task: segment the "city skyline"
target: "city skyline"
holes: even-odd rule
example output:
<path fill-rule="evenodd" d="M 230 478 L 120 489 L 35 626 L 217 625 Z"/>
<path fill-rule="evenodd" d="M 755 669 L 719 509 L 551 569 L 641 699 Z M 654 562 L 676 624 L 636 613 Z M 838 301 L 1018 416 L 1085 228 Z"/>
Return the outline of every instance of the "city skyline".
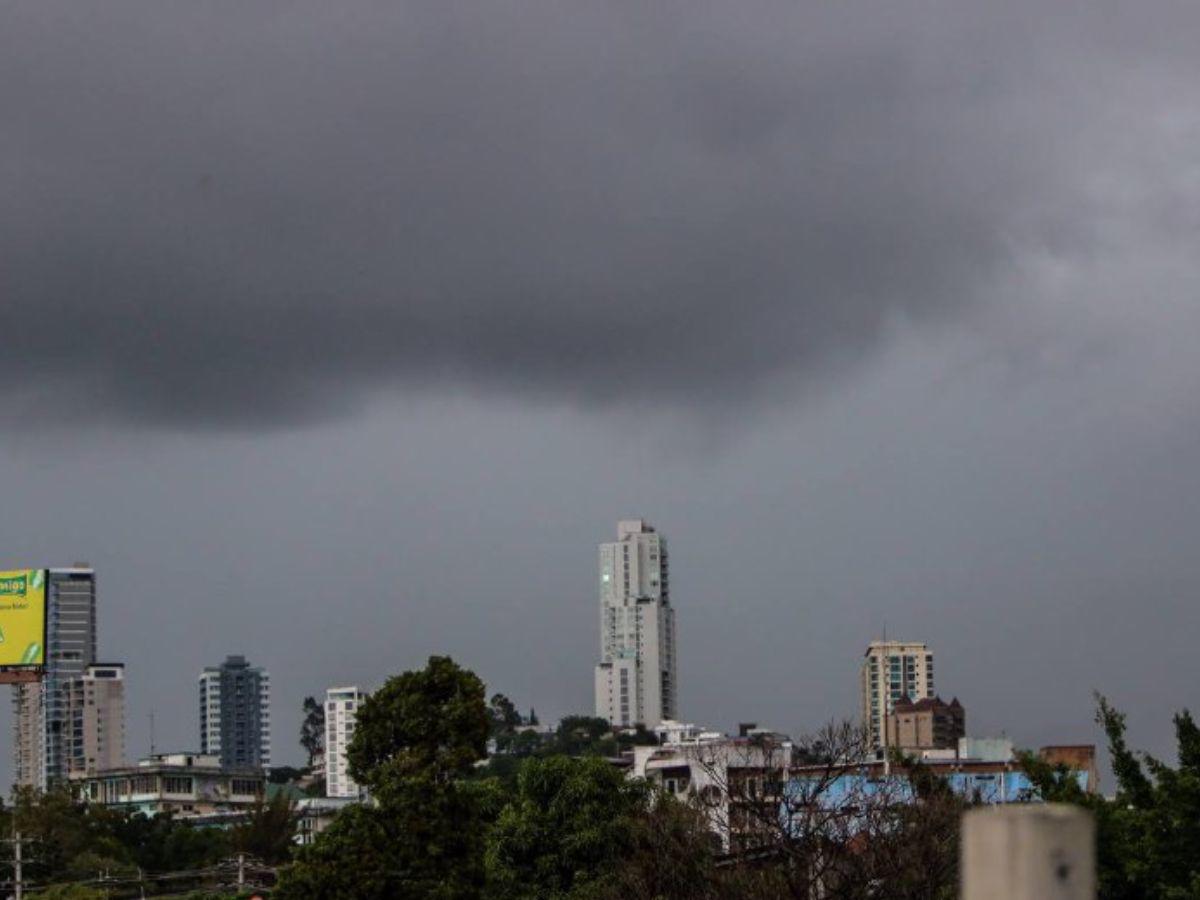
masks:
<path fill-rule="evenodd" d="M 40 685 L 13 685 L 14 735 L 15 771 L 42 785 L 60 756 L 69 771 L 90 774 L 144 757 L 136 751 L 125 758 L 124 663 L 94 663 L 98 629 L 95 568 L 78 564 L 73 568 L 48 569 L 48 676 Z M 667 539 L 644 519 L 624 519 L 617 522 L 617 541 L 599 544 L 601 664 L 595 666 L 595 715 L 609 720 L 615 729 L 683 722 L 676 703 L 674 611 L 670 603 Z M 173 752 L 210 754 L 228 769 L 271 768 L 271 692 L 268 672 L 240 655 L 229 655 L 220 666 L 206 666 L 200 676 L 199 749 Z M 868 733 L 868 746 L 881 749 L 880 718 L 904 702 L 908 713 L 936 700 L 933 657 L 926 643 L 883 638 L 869 641 L 859 672 L 860 723 Z M 326 796 L 343 799 L 358 796 L 359 788 L 348 775 L 345 756 L 359 705 L 370 693 L 353 686 L 326 688 L 323 770 L 329 780 Z M 59 745 L 37 744 L 38 729 L 50 732 L 45 709 L 61 707 L 64 724 L 74 719 L 81 738 Z M 36 698 L 59 682 L 66 684 L 65 700 L 47 706 Z M 80 578 L 86 582 L 86 591 L 67 592 Z M 629 679 L 615 680 L 623 660 Z M 644 685 L 655 674 L 662 680 L 647 691 Z M 961 721 L 962 709 L 955 697 L 952 705 Z M 645 619 L 643 607 L 654 610 L 653 619 Z M 67 632 L 54 631 L 65 620 Z M 82 659 L 81 672 L 71 674 Z"/>
<path fill-rule="evenodd" d="M 151 712 L 160 749 L 195 746 L 194 675 L 229 652 L 245 652 L 299 699 L 338 684 L 374 684 L 445 652 L 545 718 L 594 709 L 596 549 L 623 515 L 649 515 L 671 538 L 682 714 L 727 728 L 743 717 L 794 733 L 859 712 L 856 662 L 882 626 L 935 648 L 939 689 L 962 698 L 975 730 L 1033 743 L 1094 738 L 1092 690 L 1109 693 L 1148 752 L 1171 754 L 1170 714 L 1195 704 L 1200 585 L 1200 443 L 1195 158 L 1200 7 L 1193 4 L 822 4 L 751 0 L 735 5 L 384 4 L 206 7 L 116 0 L 98 8 L 47 0 L 11 10 L 0 43 L 14 76 L 0 81 L 13 139 L 0 145 L 0 258 L 4 259 L 0 471 L 8 509 L 0 543 L 13 565 L 87 560 L 102 573 L 102 658 L 127 662 L 128 754 L 148 748 Z M 298 760 L 299 702 L 275 698 L 277 761 Z"/>

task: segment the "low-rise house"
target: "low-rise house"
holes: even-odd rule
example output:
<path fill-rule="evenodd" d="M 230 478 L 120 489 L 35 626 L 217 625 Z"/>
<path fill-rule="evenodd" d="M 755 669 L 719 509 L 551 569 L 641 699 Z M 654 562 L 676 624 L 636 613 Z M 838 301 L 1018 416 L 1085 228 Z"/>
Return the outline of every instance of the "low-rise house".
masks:
<path fill-rule="evenodd" d="M 126 809 L 146 814 L 171 813 L 182 818 L 237 816 L 251 808 L 265 792 L 266 779 L 262 770 L 255 768 L 222 768 L 218 756 L 193 753 L 170 753 L 151 756 L 138 761 L 137 765 L 104 770 L 72 778 L 71 784 L 76 795 L 85 802 Z"/>
<path fill-rule="evenodd" d="M 727 737 L 722 733 L 704 729 L 691 723 L 685 723 L 674 720 L 664 720 L 653 728 L 653 733 L 658 740 L 660 745 L 677 745 L 692 742 L 721 740 Z"/>
<path fill-rule="evenodd" d="M 700 806 L 725 852 L 749 852 L 778 841 L 799 817 L 812 824 L 814 813 L 820 821 L 834 823 L 842 836 L 857 832 L 853 821 L 884 805 L 912 803 L 915 795 L 906 764 L 878 759 L 831 758 L 815 762 L 811 747 L 799 752 L 787 736 L 749 727 L 736 738 L 710 734 L 688 726 L 672 731 L 685 738 L 657 746 L 634 746 L 630 776 L 642 778 L 667 793 Z M 953 748 L 932 748 L 915 755 L 925 771 L 944 780 L 951 790 L 975 802 L 993 804 L 1036 801 L 1035 791 L 1008 739 L 961 738 Z M 1092 793 L 1096 790 L 1095 746 L 1043 747 L 1039 756 L 1049 762 L 1065 762 L 1073 768 L 1080 787 Z"/>
<path fill-rule="evenodd" d="M 792 760 L 793 746 L 788 736 L 757 729 L 743 729 L 743 734 L 735 738 L 686 726 L 687 737 L 661 746 L 634 746 L 630 776 L 643 778 L 673 796 L 694 801 L 704 810 L 711 829 L 725 850 L 745 849 L 762 842 L 769 831 L 778 828 L 778 809 L 787 772 Z"/>
<path fill-rule="evenodd" d="M 353 798 L 309 797 L 299 800 L 296 804 L 297 825 L 294 840 L 298 845 L 305 846 L 312 844 L 318 835 L 327 829 L 337 816 L 347 807 L 361 802 Z"/>
<path fill-rule="evenodd" d="M 1036 790 L 1020 764 L 1010 740 L 962 738 L 956 751 L 949 755 L 926 753 L 919 763 L 929 773 L 940 778 L 959 795 L 976 803 L 999 804 L 1038 801 Z M 827 808 L 858 808 L 866 800 L 877 800 L 884 797 L 895 802 L 909 802 L 914 798 L 908 772 L 904 764 L 886 764 L 878 759 L 864 762 L 834 766 L 797 766 L 790 773 L 787 795 L 794 806 L 799 797 Z M 1072 768 L 1079 787 L 1090 794 L 1097 791 L 1097 782 L 1094 744 L 1068 747 L 1044 747 L 1039 752 L 1039 758 L 1052 763 L 1064 762 Z"/>

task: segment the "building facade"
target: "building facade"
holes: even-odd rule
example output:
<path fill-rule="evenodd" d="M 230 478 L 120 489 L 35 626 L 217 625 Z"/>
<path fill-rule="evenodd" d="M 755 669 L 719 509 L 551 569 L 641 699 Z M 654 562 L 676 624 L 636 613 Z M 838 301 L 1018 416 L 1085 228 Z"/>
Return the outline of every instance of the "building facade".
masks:
<path fill-rule="evenodd" d="M 861 684 L 862 717 L 872 747 L 878 749 L 884 746 L 886 716 L 892 712 L 896 704 L 904 698 L 914 701 L 934 697 L 934 676 L 933 657 L 924 642 L 871 641 L 867 649 L 860 676 Z"/>
<path fill-rule="evenodd" d="M 13 777 L 15 786 L 44 788 L 44 760 L 45 726 L 41 684 L 32 683 L 13 685 Z"/>
<path fill-rule="evenodd" d="M 356 686 L 329 688 L 326 693 L 325 708 L 325 759 L 326 797 L 341 799 L 357 799 L 363 794 L 360 786 L 351 778 L 348 771 L 347 750 L 354 733 L 358 708 L 367 695 Z"/>
<path fill-rule="evenodd" d="M 140 760 L 137 765 L 101 771 L 77 777 L 71 781 L 76 795 L 86 802 L 112 807 L 122 808 L 152 816 L 158 813 L 170 813 L 181 818 L 217 817 L 239 817 L 252 808 L 265 791 L 265 776 L 259 767 L 237 768 L 222 767 L 217 756 L 191 753 L 172 753 L 152 756 Z"/>
<path fill-rule="evenodd" d="M 870 817 L 872 809 L 914 803 L 917 796 L 907 767 L 876 760 L 806 762 L 788 736 L 761 729 L 745 729 L 747 733 L 736 738 L 706 733 L 680 740 L 667 739 L 659 746 L 634 746 L 628 777 L 644 780 L 700 810 L 724 851 L 748 851 L 778 843 L 781 824 L 796 828 L 824 828 L 844 817 L 843 824 L 833 826 L 832 835 L 855 833 L 857 827 L 844 825 L 845 820 Z M 956 746 L 922 756 L 924 771 L 936 774 L 948 787 L 970 802 L 991 804 L 1035 802 L 1038 798 L 1010 739 L 960 739 Z M 1097 789 L 1094 745 L 1042 747 L 1039 758 L 1051 763 L 1065 762 L 1079 787 L 1093 794 Z"/>
<path fill-rule="evenodd" d="M 97 663 L 88 667 L 83 676 L 70 682 L 67 689 L 66 738 L 66 753 L 68 777 L 122 767 L 125 759 L 125 696 L 124 665 L 119 663 Z"/>
<path fill-rule="evenodd" d="M 72 682 L 84 677 L 97 656 L 96 601 L 96 579 L 94 569 L 83 563 L 73 567 L 48 570 L 46 590 L 46 648 L 44 673 L 41 682 L 16 685 L 13 691 L 14 715 L 14 780 L 16 784 L 44 790 L 52 784 L 65 782 L 69 773 L 70 740 L 72 731 L 68 718 Z"/>
<path fill-rule="evenodd" d="M 777 831 L 782 797 L 780 791 L 792 764 L 795 746 L 788 736 L 763 729 L 755 729 L 737 737 L 694 730 L 693 735 L 677 740 L 667 737 L 660 746 L 635 745 L 628 777 L 643 779 L 664 792 L 693 805 L 702 812 L 712 833 L 717 836 L 724 851 L 746 851 L 768 842 Z"/>
<path fill-rule="evenodd" d="M 1008 739 L 982 739 L 962 738 L 956 748 L 934 755 L 926 755 L 922 760 L 924 771 L 939 777 L 947 787 L 972 803 L 993 804 L 1041 802 L 1038 794 Z M 910 774 L 905 766 L 887 765 L 881 760 L 834 766 L 797 766 L 790 774 L 791 793 L 827 809 L 863 810 L 879 799 L 900 803 L 914 802 L 918 795 L 909 780 Z M 1070 776 L 1086 793 L 1097 793 L 1098 785 L 1094 745 L 1076 745 L 1069 747 L 1050 746 L 1039 749 L 1038 758 L 1052 764 L 1066 762 L 1071 768 Z"/>
<path fill-rule="evenodd" d="M 296 807 L 297 822 L 294 842 L 302 847 L 313 844 L 319 835 L 325 831 L 342 811 L 358 802 L 356 798 L 305 797 L 297 802 Z"/>
<path fill-rule="evenodd" d="M 265 768 L 270 765 L 271 750 L 270 731 L 270 676 L 264 668 L 251 666 L 243 656 L 233 654 L 217 667 L 208 667 L 199 675 L 199 714 L 201 755 L 216 756 L 223 767 Z"/>
<path fill-rule="evenodd" d="M 618 523 L 617 541 L 599 545 L 600 601 L 600 662 L 594 670 L 596 715 L 619 727 L 641 724 L 651 729 L 663 721 L 677 718 L 676 652 L 674 612 L 670 600 L 667 540 L 643 520 L 625 520 Z"/>
<path fill-rule="evenodd" d="M 961 738 L 965 737 L 965 710 L 956 697 L 949 704 L 935 696 L 915 701 L 903 698 L 896 702 L 886 720 L 887 734 L 887 745 L 908 753 L 929 750 L 940 750 L 956 748 Z"/>

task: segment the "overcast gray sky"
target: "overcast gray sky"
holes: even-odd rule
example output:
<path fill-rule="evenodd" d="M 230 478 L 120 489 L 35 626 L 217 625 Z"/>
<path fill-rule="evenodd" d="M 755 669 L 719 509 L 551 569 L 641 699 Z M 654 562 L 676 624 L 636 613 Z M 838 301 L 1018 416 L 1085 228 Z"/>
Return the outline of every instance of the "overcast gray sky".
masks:
<path fill-rule="evenodd" d="M 6 7 L 0 32 L 0 390 L 4 557 L 14 566 L 90 561 L 99 568 L 102 654 L 129 664 L 129 754 L 148 750 L 147 713 L 156 712 L 159 748 L 196 746 L 195 674 L 232 652 L 273 672 L 276 759 L 296 762 L 300 699 L 333 683 L 375 684 L 446 651 L 543 718 L 589 709 L 597 641 L 595 549 L 621 517 L 646 516 L 671 539 L 684 717 L 720 727 L 748 718 L 798 733 L 856 711 L 856 673 L 864 643 L 881 632 L 931 643 L 941 692 L 962 698 L 973 733 L 1009 733 L 1025 744 L 1093 741 L 1090 691 L 1100 689 L 1129 711 L 1135 744 L 1166 753 L 1172 710 L 1194 703 L 1200 618 L 1200 354 L 1200 8 L 1193 3 L 774 2 L 690 3 L 72 3 L 48 0 Z"/>

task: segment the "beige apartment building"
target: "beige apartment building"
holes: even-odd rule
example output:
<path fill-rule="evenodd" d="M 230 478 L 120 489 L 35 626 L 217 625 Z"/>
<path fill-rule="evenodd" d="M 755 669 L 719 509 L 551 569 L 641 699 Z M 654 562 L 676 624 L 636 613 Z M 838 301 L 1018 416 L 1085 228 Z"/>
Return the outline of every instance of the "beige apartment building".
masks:
<path fill-rule="evenodd" d="M 62 726 L 54 732 L 68 778 L 123 766 L 125 758 L 125 692 L 124 665 L 119 663 L 97 663 L 87 667 L 81 676 L 60 682 L 57 718 Z M 14 781 L 17 785 L 39 787 L 47 784 L 46 746 L 47 710 L 45 703 L 45 687 L 41 682 L 14 686 Z"/>
<path fill-rule="evenodd" d="M 965 736 L 965 710 L 956 697 L 948 704 L 936 696 L 915 701 L 903 698 L 897 702 L 886 720 L 888 747 L 896 748 L 907 754 L 928 750 L 957 749 L 959 739 Z"/>
<path fill-rule="evenodd" d="M 44 762 L 44 742 L 45 734 L 43 688 L 40 682 L 13 685 L 13 731 L 14 735 L 13 754 L 13 778 L 15 786 L 28 787 L 40 787 L 45 785 Z"/>
<path fill-rule="evenodd" d="M 66 737 L 64 744 L 69 777 L 121 767 L 125 759 L 125 696 L 124 665 L 119 663 L 97 663 L 87 667 L 83 676 L 68 682 L 66 689 Z"/>
<path fill-rule="evenodd" d="M 865 654 L 860 676 L 863 724 L 867 728 L 871 747 L 878 749 L 884 746 L 885 720 L 903 698 L 916 701 L 934 697 L 934 680 L 933 657 L 924 642 L 911 642 L 878 640 L 870 643 Z"/>

